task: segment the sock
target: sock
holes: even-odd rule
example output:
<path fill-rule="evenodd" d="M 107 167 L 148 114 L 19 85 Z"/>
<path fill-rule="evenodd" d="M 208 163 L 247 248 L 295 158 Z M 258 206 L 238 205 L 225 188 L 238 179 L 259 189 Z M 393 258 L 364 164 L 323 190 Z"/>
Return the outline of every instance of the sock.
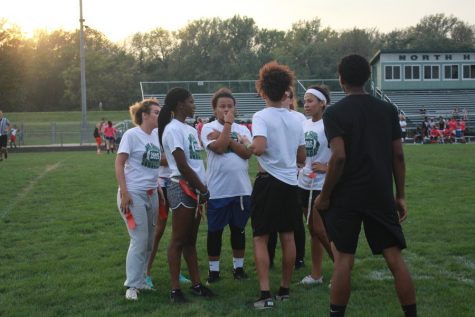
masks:
<path fill-rule="evenodd" d="M 219 260 L 217 261 L 209 261 L 209 270 L 212 271 L 218 271 L 219 273 L 220 269 L 220 262 Z"/>
<path fill-rule="evenodd" d="M 404 305 L 403 304 L 402 309 L 405 315 L 405 317 L 416 317 L 417 315 L 417 311 L 416 304 L 412 304 L 408 305 Z"/>
<path fill-rule="evenodd" d="M 346 305 L 338 305 L 330 304 L 330 317 L 344 317 L 346 308 Z"/>
<path fill-rule="evenodd" d="M 279 289 L 278 294 L 279 296 L 288 295 L 289 295 L 289 288 L 285 288 L 281 286 Z"/>
<path fill-rule="evenodd" d="M 234 269 L 238 268 L 242 268 L 244 263 L 244 258 L 234 258 L 233 256 L 233 267 Z"/>
<path fill-rule="evenodd" d="M 269 290 L 265 291 L 261 290 L 261 299 L 265 299 L 270 298 L 272 297 L 270 292 Z"/>

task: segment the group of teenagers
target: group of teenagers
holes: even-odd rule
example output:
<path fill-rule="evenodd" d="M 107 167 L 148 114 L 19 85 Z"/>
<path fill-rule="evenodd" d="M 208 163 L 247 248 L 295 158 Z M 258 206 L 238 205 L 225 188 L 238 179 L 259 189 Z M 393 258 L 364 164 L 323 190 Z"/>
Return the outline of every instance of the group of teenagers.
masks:
<path fill-rule="evenodd" d="M 162 105 L 155 99 L 144 100 L 131 106 L 130 113 L 136 127 L 125 132 L 118 148 L 115 169 L 119 185 L 117 203 L 130 237 L 126 263 L 125 298 L 136 301 L 140 291 L 154 289 L 149 273 L 170 212 L 172 225 L 167 257 L 171 283 L 170 298 L 175 304 L 188 301 L 181 290 L 181 257 L 187 262 L 192 294 L 211 298 L 215 295 L 207 286 L 220 279 L 220 259 L 223 229 L 229 225 L 233 260 L 233 277 L 240 280 L 247 277 L 244 267 L 245 227 L 251 218 L 254 257 L 260 293 L 253 305 L 256 309 L 274 308 L 276 301 L 290 300 L 290 285 L 294 269 L 301 261 L 297 255 L 302 253 L 301 234 L 305 240 L 304 218 L 307 222 L 311 237 L 312 272 L 302 280 L 302 284 L 321 284 L 323 249 L 327 252 L 334 264 L 330 290 L 330 316 L 344 316 L 351 289 L 351 273 L 362 223 L 372 254 L 382 254 L 394 278 L 396 291 L 405 316 L 416 316 L 416 302 L 414 284 L 401 252 L 407 246 L 400 223 L 407 217 L 404 188 L 405 167 L 398 113 L 393 106 L 367 94 L 363 88 L 371 73 L 367 59 L 354 54 L 343 57 L 338 66 L 340 84 L 347 96 L 330 107 L 330 94 L 326 87 L 316 85 L 308 88 L 304 96 L 304 110 L 308 119 L 292 108 L 294 74 L 289 68 L 274 61 L 266 64 L 260 69 L 256 89 L 267 106 L 254 114 L 252 135 L 247 128 L 234 122 L 236 101 L 230 90 L 224 88 L 217 91 L 211 100 L 216 120 L 204 125 L 200 134 L 184 120 L 194 115 L 195 107 L 192 94 L 184 88 L 173 88 L 168 92 Z M 207 245 L 209 268 L 207 282 L 203 284 L 198 267 L 196 244 L 199 225 L 205 209 L 208 223 Z M 273 260 L 274 237 L 279 235 L 282 251 L 282 268 L 280 284 L 274 296 L 270 292 L 269 270 Z M 248 160 L 253 154 L 257 157 L 258 172 L 252 187 L 248 172 Z M 203 147 L 207 154 L 207 169 L 201 154 Z"/>

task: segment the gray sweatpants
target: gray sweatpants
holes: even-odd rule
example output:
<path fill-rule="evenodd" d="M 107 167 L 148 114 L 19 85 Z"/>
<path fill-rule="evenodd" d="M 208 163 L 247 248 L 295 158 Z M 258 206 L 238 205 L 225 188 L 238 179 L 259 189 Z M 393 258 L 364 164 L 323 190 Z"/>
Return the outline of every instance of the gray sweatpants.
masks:
<path fill-rule="evenodd" d="M 145 283 L 145 278 L 148 261 L 151 253 L 154 236 L 154 232 L 157 220 L 158 210 L 158 194 L 156 188 L 150 196 L 145 191 L 141 192 L 129 192 L 133 202 L 129 207 L 137 226 L 133 229 L 127 228 L 130 238 L 130 242 L 126 260 L 126 280 L 123 285 L 127 287 L 142 288 Z M 120 210 L 120 194 L 118 191 L 117 201 Z M 123 213 L 121 211 L 121 215 L 127 227 L 127 222 Z"/>

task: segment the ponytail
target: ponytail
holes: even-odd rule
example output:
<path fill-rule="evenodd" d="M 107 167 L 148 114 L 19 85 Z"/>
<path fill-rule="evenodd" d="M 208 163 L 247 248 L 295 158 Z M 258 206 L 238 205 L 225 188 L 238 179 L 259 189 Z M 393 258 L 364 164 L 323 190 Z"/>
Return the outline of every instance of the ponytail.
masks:
<path fill-rule="evenodd" d="M 172 118 L 172 114 L 171 107 L 167 104 L 165 104 L 162 108 L 158 117 L 158 129 L 159 141 L 163 148 L 162 140 L 162 138 L 166 125 L 170 122 Z"/>
<path fill-rule="evenodd" d="M 158 120 L 159 143 L 163 146 L 162 139 L 165 128 L 171 121 L 173 112 L 176 111 L 176 108 L 179 102 L 184 102 L 187 98 L 191 96 L 191 92 L 184 88 L 177 87 L 170 89 L 165 98 L 165 104 L 162 108 L 159 115 Z"/>

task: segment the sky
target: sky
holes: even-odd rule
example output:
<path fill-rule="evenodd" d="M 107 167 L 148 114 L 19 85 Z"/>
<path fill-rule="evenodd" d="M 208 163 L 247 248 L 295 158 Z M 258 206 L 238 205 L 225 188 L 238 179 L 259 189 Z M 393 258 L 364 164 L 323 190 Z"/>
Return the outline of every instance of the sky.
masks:
<path fill-rule="evenodd" d="M 217 17 L 224 19 L 237 15 L 253 18 L 259 28 L 286 30 L 290 29 L 292 25 L 300 20 L 310 20 L 319 17 L 323 27 L 329 27 L 337 31 L 355 28 L 375 28 L 383 33 L 416 25 L 424 16 L 443 12 L 447 16 L 452 15 L 465 22 L 475 26 L 475 0 L 469 0 L 354 0 L 329 0 L 325 1 L 307 0 L 140 0 L 82 0 L 83 16 L 86 25 L 105 34 L 110 40 L 118 42 L 138 32 L 147 32 L 158 27 L 173 31 L 182 28 L 195 19 Z M 37 28 L 52 31 L 61 28 L 70 31 L 79 28 L 80 0 L 0 0 L 0 18 L 6 18 L 8 23 L 20 26 L 26 36 L 31 36 Z"/>

